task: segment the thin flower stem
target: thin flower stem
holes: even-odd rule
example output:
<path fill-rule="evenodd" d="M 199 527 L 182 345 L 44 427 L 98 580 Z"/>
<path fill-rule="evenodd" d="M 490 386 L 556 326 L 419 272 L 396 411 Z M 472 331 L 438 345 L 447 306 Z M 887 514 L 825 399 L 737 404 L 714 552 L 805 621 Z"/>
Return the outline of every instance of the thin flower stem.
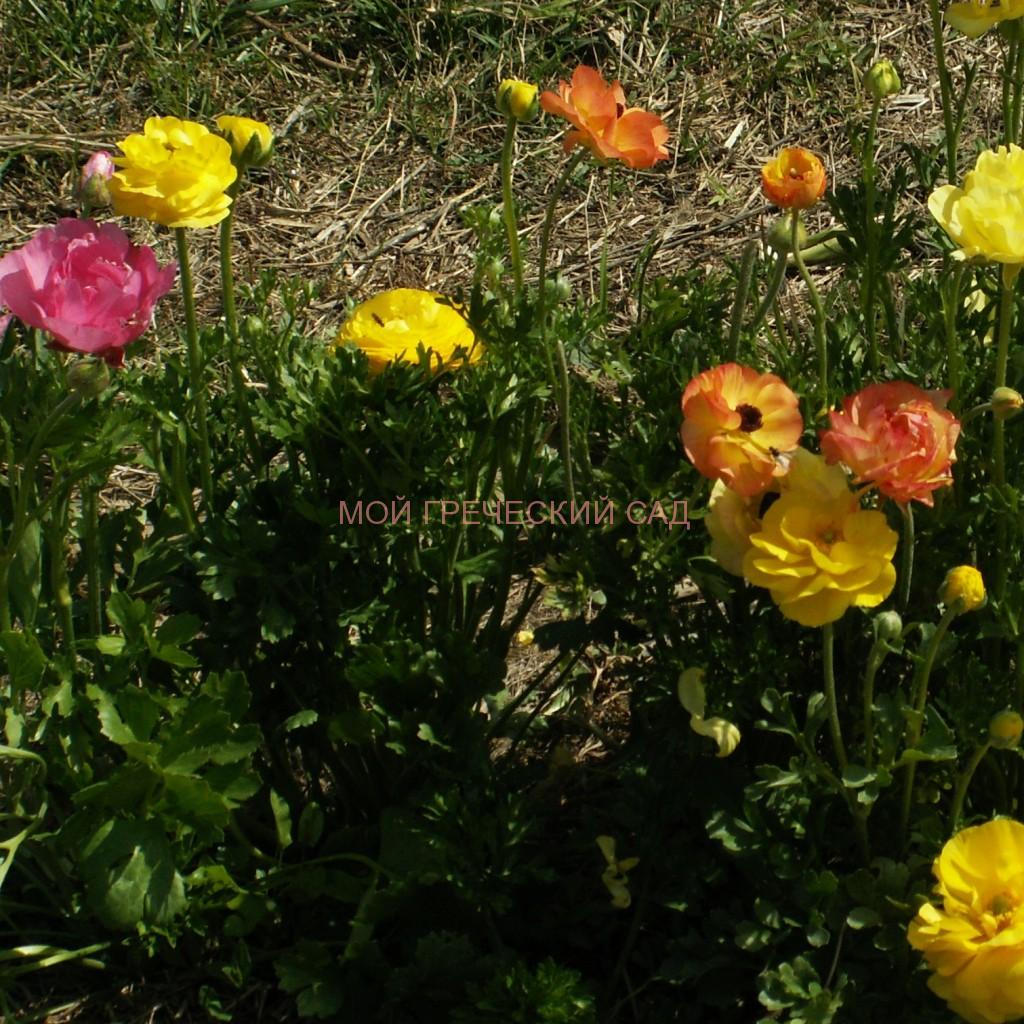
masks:
<path fill-rule="evenodd" d="M 842 736 L 837 704 L 834 665 L 834 632 L 832 623 L 828 623 L 822 629 L 823 649 L 823 667 L 826 702 L 833 745 L 841 774 L 846 770 L 848 761 Z"/>
<path fill-rule="evenodd" d="M 501 155 L 501 172 L 503 203 L 502 214 L 508 240 L 509 251 L 517 297 L 521 297 L 523 290 L 523 268 L 516 214 L 513 197 L 512 176 L 514 145 L 517 127 L 516 117 L 508 116 L 506 126 L 506 132 Z"/>
<path fill-rule="evenodd" d="M 1012 94 L 1013 78 L 1013 71 L 1016 66 L 1016 57 L 1017 43 L 1016 39 L 1012 39 L 1007 44 L 1004 50 L 1002 82 L 1002 110 L 1004 129 L 1004 143 L 1008 145 L 1015 141 L 1013 137 L 1015 126 L 1013 116 L 1013 98 Z"/>
<path fill-rule="evenodd" d="M 75 633 L 73 621 L 73 609 L 66 563 L 66 553 L 67 503 L 66 498 L 59 508 L 55 509 L 51 523 L 46 533 L 49 552 L 51 592 L 55 608 L 56 618 L 61 634 L 61 648 L 69 655 L 73 654 L 75 642 Z"/>
<path fill-rule="evenodd" d="M 866 666 L 862 689 L 863 693 L 863 722 L 865 749 L 865 764 L 869 770 L 873 767 L 874 759 L 874 729 L 873 706 L 874 687 L 876 675 L 888 652 L 887 648 L 883 644 L 876 641 L 873 645 L 869 654 Z"/>
<path fill-rule="evenodd" d="M 726 351 L 728 362 L 735 362 L 738 356 L 738 351 L 744 316 L 750 291 L 758 245 L 757 241 L 750 241 L 744 249 L 741 262 L 733 306 L 731 312 L 730 330 Z"/>
<path fill-rule="evenodd" d="M 825 314 L 819 294 L 803 260 L 798 239 L 799 223 L 799 211 L 794 210 L 792 214 L 791 233 L 791 246 L 795 263 L 808 292 L 814 311 L 814 334 L 819 366 L 819 385 L 821 396 L 822 416 L 829 406 L 828 391 L 828 358 L 825 328 Z"/>
<path fill-rule="evenodd" d="M 1008 138 L 1008 142 L 1018 143 L 1020 139 L 1020 121 L 1022 105 L 1022 91 L 1024 91 L 1024 46 L 1021 46 L 1020 41 L 1015 39 L 1011 44 L 1012 58 L 1008 52 L 1007 59 L 1012 70 L 1012 93 L 1013 97 L 1011 113 L 1011 123 L 1006 126 L 1007 137 L 1012 133 L 1013 137 Z"/>
<path fill-rule="evenodd" d="M 962 813 L 964 801 L 971 782 L 977 768 L 991 747 L 991 742 L 987 741 L 977 747 L 971 758 L 958 778 L 950 811 L 948 830 L 951 835 L 957 831 Z"/>
<path fill-rule="evenodd" d="M 1015 285 L 1020 265 L 1004 264 L 1002 268 L 1002 287 L 999 320 L 994 388 L 1005 387 L 1007 377 L 1009 344 L 1015 305 Z M 1007 573 L 1006 555 L 1007 539 L 1007 522 L 1004 514 L 999 514 L 996 523 L 996 568 L 994 592 L 997 598 L 1001 600 L 1005 593 Z M 1001 489 L 1006 484 L 1005 459 L 1005 424 L 1003 418 L 995 416 L 993 426 L 993 483 Z"/>
<path fill-rule="evenodd" d="M 967 268 L 966 264 L 960 263 L 955 266 L 952 274 L 947 279 L 941 293 L 943 305 L 944 323 L 947 345 L 947 361 L 948 387 L 952 393 L 951 406 L 959 403 L 962 366 L 962 357 L 956 323 L 963 277 Z"/>
<path fill-rule="evenodd" d="M 213 489 L 206 394 L 204 383 L 194 296 L 194 291 L 186 229 L 178 227 L 175 232 L 185 311 L 187 352 L 188 356 L 191 395 L 194 408 L 195 425 L 199 440 L 199 455 L 203 503 L 208 509 L 212 501 Z"/>
<path fill-rule="evenodd" d="M 933 42 L 939 80 L 941 101 L 945 132 L 945 140 L 947 171 L 947 180 L 951 183 L 956 180 L 956 163 L 957 133 L 954 123 L 954 117 L 951 80 L 945 57 L 942 20 L 938 0 L 928 0 L 932 28 Z"/>
<path fill-rule="evenodd" d="M 928 688 L 931 672 L 940 646 L 949 626 L 961 609 L 962 603 L 958 598 L 948 606 L 933 633 L 917 676 L 916 690 L 913 705 L 914 715 L 908 724 L 906 735 L 906 749 L 910 750 L 916 747 L 921 737 L 927 702 Z M 912 761 L 906 765 L 900 823 L 901 846 L 906 844 L 916 767 L 916 762 Z"/>
<path fill-rule="evenodd" d="M 897 503 L 903 518 L 904 529 L 899 598 L 899 610 L 904 613 L 908 607 L 914 564 L 915 530 L 913 511 L 910 500 L 901 503 Z"/>
<path fill-rule="evenodd" d="M 865 224 L 867 249 L 866 253 L 865 282 L 863 293 L 863 313 L 868 343 L 869 366 L 872 374 L 877 374 L 879 367 L 875 305 L 875 279 L 877 259 L 877 225 L 875 219 L 876 190 L 875 185 L 874 148 L 881 101 L 881 97 L 874 97 L 863 154 L 863 177 L 865 189 Z"/>
<path fill-rule="evenodd" d="M 786 252 L 777 254 L 766 292 L 754 315 L 753 319 L 749 328 L 751 335 L 755 335 L 768 312 L 773 306 L 777 298 L 785 277 L 788 258 Z"/>
<path fill-rule="evenodd" d="M 82 510 L 84 534 L 83 541 L 83 552 L 86 563 L 86 572 L 89 626 L 91 635 L 98 638 L 103 632 L 102 576 L 100 567 L 98 501 L 97 496 L 101 483 L 95 479 L 89 479 L 82 488 Z"/>
<path fill-rule="evenodd" d="M 232 261 L 232 239 L 234 212 L 234 202 L 237 190 L 237 182 L 228 189 L 233 200 L 228 215 L 220 224 L 220 265 L 222 298 L 228 342 L 229 361 L 237 409 L 242 426 L 248 452 L 254 467 L 259 467 L 262 460 L 248 403 L 247 391 L 242 374 Z"/>
<path fill-rule="evenodd" d="M 555 210 L 563 188 L 585 151 L 580 148 L 566 163 L 562 173 L 557 180 L 548 201 L 542 230 L 539 272 L 538 316 L 540 325 L 541 345 L 547 361 L 549 373 L 558 400 L 563 466 L 570 501 L 576 501 L 573 477 L 571 443 L 571 410 L 569 377 L 564 348 L 559 340 L 555 343 L 559 366 L 557 378 L 547 342 L 547 312 L 546 307 L 547 263 Z"/>

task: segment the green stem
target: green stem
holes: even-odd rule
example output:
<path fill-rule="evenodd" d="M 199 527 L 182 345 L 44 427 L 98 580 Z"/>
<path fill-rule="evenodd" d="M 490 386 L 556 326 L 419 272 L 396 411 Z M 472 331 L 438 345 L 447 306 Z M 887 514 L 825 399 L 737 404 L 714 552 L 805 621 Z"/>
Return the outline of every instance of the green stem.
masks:
<path fill-rule="evenodd" d="M 825 328 L 825 314 L 819 294 L 803 260 L 798 238 L 799 224 L 799 211 L 792 211 L 791 242 L 793 257 L 801 277 L 807 289 L 814 311 L 814 334 L 819 366 L 819 385 L 821 396 L 822 416 L 829 406 L 828 393 L 828 358 Z"/>
<path fill-rule="evenodd" d="M 1011 113 L 1011 124 L 1006 126 L 1006 134 L 1009 142 L 1015 143 L 1019 141 L 1019 133 L 1022 102 L 1022 88 L 1024 88 L 1024 48 L 1016 38 L 1011 44 L 1011 49 L 1007 56 L 1013 79 L 1013 99 Z"/>
<path fill-rule="evenodd" d="M 957 781 L 949 817 L 949 833 L 954 835 L 957 830 L 961 816 L 965 798 L 971 782 L 977 768 L 991 747 L 991 742 L 987 741 L 978 746 Z"/>
<path fill-rule="evenodd" d="M 1008 145 L 1015 141 L 1013 137 L 1014 131 L 1012 87 L 1016 60 L 1017 41 L 1013 39 L 1006 44 L 1004 52 L 1002 82 L 1002 111 L 1004 127 L 1004 143 Z"/>
<path fill-rule="evenodd" d="M 91 479 L 82 487 L 83 549 L 86 565 L 89 625 L 90 633 L 95 638 L 103 633 L 103 615 L 102 582 L 99 553 L 99 526 L 97 497 L 100 484 Z"/>
<path fill-rule="evenodd" d="M 865 764 L 869 770 L 873 767 L 874 759 L 874 734 L 873 701 L 875 679 L 878 671 L 888 653 L 888 649 L 884 644 L 877 642 L 872 645 L 868 658 L 862 687 L 863 697 L 863 722 L 865 749 Z"/>
<path fill-rule="evenodd" d="M 758 246 L 756 241 L 750 241 L 743 252 L 734 301 L 731 313 L 730 331 L 726 350 L 727 362 L 735 362 L 737 358 L 743 319 L 753 278 L 754 265 Z"/>
<path fill-rule="evenodd" d="M 842 736 L 837 704 L 834 665 L 834 632 L 832 623 L 828 623 L 822 629 L 824 685 L 829 722 L 833 745 L 841 773 L 846 771 L 848 762 Z"/>
<path fill-rule="evenodd" d="M 238 414 L 242 425 L 247 449 L 254 467 L 260 467 L 262 459 L 248 403 L 248 396 L 242 373 L 232 260 L 232 239 L 234 212 L 234 204 L 238 181 L 228 190 L 233 200 L 228 215 L 220 224 L 220 266 L 222 298 L 228 342 L 229 362 Z"/>
<path fill-rule="evenodd" d="M 18 486 L 10 532 L 7 542 L 0 556 L 0 629 L 7 631 L 13 627 L 10 608 L 9 581 L 10 568 L 19 547 L 29 520 L 28 505 L 35 488 L 35 473 L 39 459 L 48 436 L 65 414 L 82 402 L 82 392 L 71 391 L 47 415 L 33 439 L 26 457 L 23 471 L 18 476 Z M 15 468 L 9 465 L 8 472 L 13 473 Z"/>
<path fill-rule="evenodd" d="M 72 601 L 67 570 L 65 544 L 67 520 L 67 505 L 66 500 L 54 512 L 49 529 L 46 532 L 49 550 L 50 580 L 57 621 L 62 635 L 62 649 L 69 655 L 73 653 L 75 641 Z"/>
<path fill-rule="evenodd" d="M 957 132 L 954 125 L 954 117 L 951 79 L 946 63 L 943 36 L 942 18 L 939 6 L 939 0 L 928 0 L 932 27 L 933 43 L 938 73 L 945 134 L 947 173 L 947 180 L 951 183 L 956 181 L 956 164 Z"/>
<path fill-rule="evenodd" d="M 571 501 L 575 501 L 572 464 L 569 378 L 564 349 L 559 339 L 556 343 L 556 352 L 560 369 L 556 377 L 547 342 L 546 288 L 547 280 L 547 262 L 555 210 L 563 188 L 585 151 L 581 148 L 567 161 L 562 173 L 557 180 L 548 201 L 542 232 L 539 271 L 538 315 L 540 323 L 541 345 L 548 363 L 549 374 L 554 385 L 558 403 L 561 437 L 561 448 L 568 493 Z"/>
<path fill-rule="evenodd" d="M 908 607 L 914 563 L 915 532 L 914 517 L 910 500 L 901 503 L 897 503 L 903 518 L 904 528 L 903 545 L 899 599 L 899 610 L 904 613 Z"/>
<path fill-rule="evenodd" d="M 765 295 L 755 312 L 754 317 L 749 329 L 752 336 L 756 333 L 768 312 L 773 306 L 778 295 L 784 279 L 788 260 L 788 253 L 782 252 L 777 255 Z"/>
<path fill-rule="evenodd" d="M 951 622 L 961 610 L 961 601 L 957 599 L 948 606 L 933 633 L 917 676 L 916 690 L 913 706 L 914 715 L 908 723 L 906 733 L 906 749 L 916 748 L 921 736 L 925 714 L 930 676 L 939 648 Z M 916 762 L 912 761 L 906 765 L 900 823 L 901 844 L 906 844 L 916 767 Z"/>
<path fill-rule="evenodd" d="M 213 489 L 206 394 L 199 343 L 193 284 L 186 229 L 178 227 L 175 231 L 186 323 L 186 334 L 191 396 L 194 409 L 195 425 L 199 440 L 199 455 L 203 503 L 209 509 L 212 501 Z"/>
<path fill-rule="evenodd" d="M 1002 264 L 1002 281 L 994 388 L 1006 386 L 1009 344 L 1015 304 L 1015 282 L 1020 269 L 1020 264 Z M 999 514 L 996 523 L 996 568 L 994 592 L 997 598 L 1001 600 L 1005 593 L 1007 570 L 1006 554 L 1007 540 L 1007 523 L 1005 514 Z M 993 483 L 1001 489 L 1006 483 L 1005 456 L 1005 423 L 1002 417 L 995 416 L 993 426 Z"/>
<path fill-rule="evenodd" d="M 947 364 L 948 386 L 952 393 L 950 404 L 952 408 L 958 408 L 962 367 L 962 356 L 959 343 L 959 337 L 956 325 L 963 277 L 967 268 L 967 264 L 959 263 L 954 267 L 952 274 L 947 277 L 941 292 L 944 324 L 947 344 Z"/>
<path fill-rule="evenodd" d="M 863 177 L 865 189 L 865 213 L 866 247 L 865 283 L 862 297 L 864 318 L 868 342 L 869 367 L 872 374 L 877 374 L 879 366 L 875 309 L 875 279 L 877 259 L 877 225 L 875 219 L 875 207 L 876 203 L 874 155 L 875 139 L 881 102 L 877 96 L 873 100 L 863 158 Z"/>
<path fill-rule="evenodd" d="M 517 296 L 521 297 L 523 290 L 523 269 L 516 215 L 513 198 L 512 175 L 514 144 L 517 127 L 516 117 L 508 116 L 506 126 L 506 132 L 501 155 L 501 172 L 503 203 L 503 219 L 506 230 L 516 292 Z"/>

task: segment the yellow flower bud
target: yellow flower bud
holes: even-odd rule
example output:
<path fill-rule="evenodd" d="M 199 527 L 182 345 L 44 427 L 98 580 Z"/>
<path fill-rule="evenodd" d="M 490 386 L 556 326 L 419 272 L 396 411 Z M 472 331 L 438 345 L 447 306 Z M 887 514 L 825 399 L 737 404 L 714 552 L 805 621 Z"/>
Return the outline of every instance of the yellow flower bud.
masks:
<path fill-rule="evenodd" d="M 536 117 L 538 110 L 538 85 L 515 79 L 505 79 L 499 85 L 497 91 L 497 106 L 499 111 L 507 117 L 510 117 L 521 123 L 531 121 Z"/>
<path fill-rule="evenodd" d="M 986 603 L 986 591 L 981 573 L 972 566 L 965 565 L 956 567 L 948 572 L 941 590 L 941 599 L 948 608 L 956 601 L 960 602 L 960 614 L 978 609 Z"/>
<path fill-rule="evenodd" d="M 897 94 L 901 91 L 902 83 L 892 63 L 887 60 L 881 60 L 872 65 L 865 78 L 865 85 L 869 95 L 880 101 Z"/>
<path fill-rule="evenodd" d="M 991 718 L 989 725 L 989 740 L 992 745 L 999 749 L 1015 748 L 1019 745 L 1024 731 L 1024 719 L 1017 712 L 1010 710 L 1005 710 L 998 713 Z"/>
<path fill-rule="evenodd" d="M 274 144 L 274 135 L 269 126 L 264 123 L 245 117 L 222 115 L 216 119 L 217 127 L 230 143 L 233 151 L 235 163 L 245 167 L 264 167 L 272 157 Z"/>
<path fill-rule="evenodd" d="M 530 629 L 522 629 L 517 632 L 515 636 L 515 642 L 521 646 L 531 646 L 534 642 L 534 632 Z"/>
<path fill-rule="evenodd" d="M 1024 408 L 1024 396 L 1014 389 L 1007 387 L 998 387 L 992 393 L 991 402 L 993 414 L 998 418 L 1003 420 L 1011 418 Z"/>

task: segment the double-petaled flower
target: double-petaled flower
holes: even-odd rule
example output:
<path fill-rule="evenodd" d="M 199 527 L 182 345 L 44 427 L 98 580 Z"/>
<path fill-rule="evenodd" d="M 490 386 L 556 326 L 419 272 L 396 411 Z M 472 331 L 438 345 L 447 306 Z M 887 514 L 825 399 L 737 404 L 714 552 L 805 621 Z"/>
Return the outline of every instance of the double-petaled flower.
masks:
<path fill-rule="evenodd" d="M 959 1016 L 972 1024 L 1004 1024 L 1024 1016 L 1024 825 L 1010 819 L 999 819 L 963 830 L 946 843 L 933 865 L 939 906 L 924 902 L 908 930 L 909 943 L 923 954 L 933 973 L 927 985 Z"/>
<path fill-rule="evenodd" d="M 172 117 L 146 119 L 143 134 L 132 134 L 118 145 L 124 155 L 114 159 L 117 170 L 107 182 L 115 212 L 120 215 L 141 217 L 172 228 L 191 228 L 211 226 L 227 217 L 232 200 L 227 191 L 237 177 L 230 143 L 197 123 Z"/>
<path fill-rule="evenodd" d="M 25 246 L 0 258 L 0 306 L 6 306 L 23 323 L 50 333 L 55 348 L 100 357 L 115 366 L 123 365 L 123 347 L 140 337 L 149 325 L 156 301 L 172 288 L 178 266 L 173 262 L 161 269 L 151 248 L 133 245 L 116 224 L 68 218 L 38 232 Z"/>
<path fill-rule="evenodd" d="M 1024 0 L 964 0 L 950 4 L 944 16 L 948 23 L 969 37 L 976 38 L 999 23 L 1024 17 Z"/>
<path fill-rule="evenodd" d="M 743 574 L 749 582 L 768 589 L 783 615 L 807 626 L 821 626 L 839 619 L 850 606 L 875 607 L 887 597 L 895 584 L 896 574 L 892 562 L 898 539 L 881 512 L 861 508 L 858 495 L 850 490 L 845 473 L 837 467 L 828 467 L 819 456 L 799 453 L 789 473 L 790 485 L 762 517 L 759 531 L 749 537 L 750 546 L 743 558 Z"/>
<path fill-rule="evenodd" d="M 482 354 L 482 349 L 466 319 L 439 294 L 416 289 L 393 289 L 379 294 L 357 306 L 342 327 L 336 339 L 337 344 L 353 343 L 365 353 L 369 360 L 371 376 L 377 374 L 391 361 L 418 362 L 418 350 L 427 350 L 434 370 L 459 361 L 477 362 Z"/>
<path fill-rule="evenodd" d="M 948 391 L 926 391 L 906 381 L 871 385 L 844 400 L 842 412 L 830 412 L 831 428 L 821 434 L 821 449 L 829 463 L 843 462 L 853 473 L 858 484 L 874 484 L 885 495 L 900 503 L 916 500 L 928 506 L 933 505 L 932 491 L 952 483 L 952 464 L 955 460 L 955 446 L 960 430 L 960 423 L 945 407 L 950 395 Z"/>
<path fill-rule="evenodd" d="M 667 149 L 668 129 L 660 118 L 639 108 L 627 108 L 624 93 L 618 80 L 609 85 L 595 69 L 580 65 L 573 74 L 571 84 L 560 80 L 558 93 L 547 91 L 540 96 L 540 105 L 548 113 L 562 117 L 573 125 L 573 129 L 567 133 L 563 145 L 566 152 L 579 145 L 586 146 L 600 162 L 619 161 L 634 169 L 648 168 L 670 156 Z"/>

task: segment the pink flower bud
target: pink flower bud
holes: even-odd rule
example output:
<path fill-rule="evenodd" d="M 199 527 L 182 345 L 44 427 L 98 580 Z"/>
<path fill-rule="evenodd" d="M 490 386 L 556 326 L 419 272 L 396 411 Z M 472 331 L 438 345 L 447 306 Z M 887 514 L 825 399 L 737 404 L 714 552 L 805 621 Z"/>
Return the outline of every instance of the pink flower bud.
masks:
<path fill-rule="evenodd" d="M 78 191 L 78 197 L 85 211 L 110 205 L 110 195 L 106 183 L 112 176 L 116 169 L 111 155 L 105 151 L 98 151 L 90 156 L 82 169 Z"/>

